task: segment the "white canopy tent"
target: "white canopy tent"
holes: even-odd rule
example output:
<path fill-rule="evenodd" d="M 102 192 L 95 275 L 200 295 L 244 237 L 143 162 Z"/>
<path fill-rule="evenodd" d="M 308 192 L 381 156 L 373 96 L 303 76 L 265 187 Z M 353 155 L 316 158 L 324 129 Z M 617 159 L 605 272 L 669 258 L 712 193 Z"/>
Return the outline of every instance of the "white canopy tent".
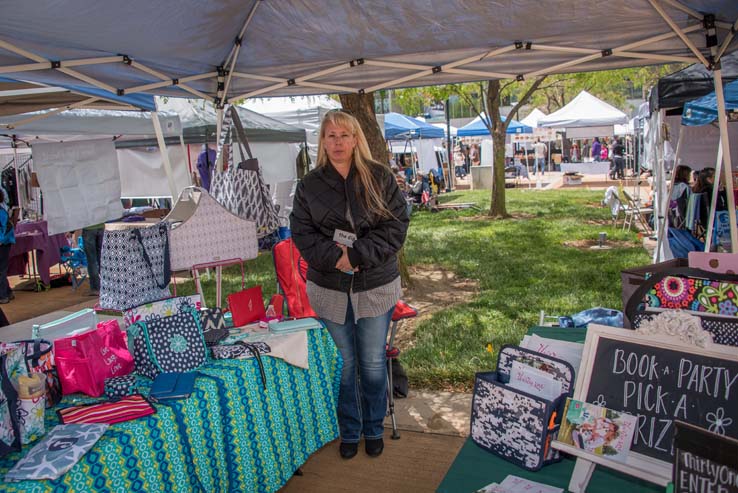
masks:
<path fill-rule="evenodd" d="M 531 113 L 521 120 L 519 122 L 523 124 L 536 129 L 539 125 L 539 120 L 547 115 L 537 108 L 534 108 Z"/>
<path fill-rule="evenodd" d="M 317 145 L 319 128 L 323 117 L 328 111 L 341 108 L 340 103 L 324 95 L 293 97 L 259 98 L 249 99 L 241 105 L 248 109 L 292 126 L 302 128 L 306 131 L 307 143 Z"/>
<path fill-rule="evenodd" d="M 612 136 L 614 132 L 614 125 L 628 123 L 628 118 L 626 114 L 614 107 L 590 94 L 586 91 L 582 91 L 568 104 L 557 111 L 538 119 L 538 127 L 558 128 L 565 129 L 568 138 L 588 138 L 600 136 Z"/>

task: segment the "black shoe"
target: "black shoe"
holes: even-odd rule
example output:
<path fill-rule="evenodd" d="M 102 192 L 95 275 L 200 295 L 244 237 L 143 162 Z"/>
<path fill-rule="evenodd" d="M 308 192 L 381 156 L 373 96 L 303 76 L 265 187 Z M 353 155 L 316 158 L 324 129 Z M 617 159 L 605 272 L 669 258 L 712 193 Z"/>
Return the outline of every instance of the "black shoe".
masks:
<path fill-rule="evenodd" d="M 14 300 L 15 298 L 15 296 L 13 292 L 11 291 L 9 295 L 9 300 Z"/>
<path fill-rule="evenodd" d="M 377 457 L 382 454 L 384 446 L 382 437 L 377 439 L 365 439 L 365 450 L 367 454 L 371 457 Z"/>
<path fill-rule="evenodd" d="M 358 443 L 349 443 L 341 442 L 339 448 L 340 456 L 344 459 L 350 459 L 357 455 L 358 449 Z"/>

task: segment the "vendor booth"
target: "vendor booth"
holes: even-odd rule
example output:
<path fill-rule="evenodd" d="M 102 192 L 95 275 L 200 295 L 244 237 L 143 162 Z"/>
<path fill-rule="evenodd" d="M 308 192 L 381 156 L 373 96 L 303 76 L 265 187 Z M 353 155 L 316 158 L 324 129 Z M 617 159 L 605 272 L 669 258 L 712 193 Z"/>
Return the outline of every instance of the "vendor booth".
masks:
<path fill-rule="evenodd" d="M 425 174 L 438 168 L 439 164 L 436 153 L 436 149 L 442 147 L 445 133 L 442 129 L 414 118 L 397 113 L 385 113 L 383 120 L 385 140 L 392 145 L 393 154 L 400 146 L 395 145 L 399 142 L 403 143 L 403 154 L 408 153 L 418 158 L 414 164 L 413 173 Z"/>

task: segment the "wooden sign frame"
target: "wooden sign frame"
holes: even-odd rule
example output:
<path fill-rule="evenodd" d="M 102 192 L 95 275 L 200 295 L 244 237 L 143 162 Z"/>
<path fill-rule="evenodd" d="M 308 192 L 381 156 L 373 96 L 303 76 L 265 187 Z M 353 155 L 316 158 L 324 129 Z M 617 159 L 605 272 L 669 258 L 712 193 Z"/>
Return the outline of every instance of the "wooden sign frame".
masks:
<path fill-rule="evenodd" d="M 583 351 L 582 363 L 578 372 L 573 399 L 586 401 L 593 373 L 596 353 L 600 340 L 605 339 L 625 342 L 662 349 L 678 351 L 738 363 L 738 351 L 733 347 L 713 344 L 710 335 L 701 329 L 699 319 L 693 316 L 675 311 L 670 311 L 658 316 L 649 324 L 636 331 L 593 324 L 589 325 Z M 551 446 L 561 451 L 577 456 L 576 462 L 568 488 L 573 493 L 581 493 L 585 491 L 595 467 L 599 465 L 663 486 L 670 482 L 672 477 L 672 463 L 631 451 L 625 463 L 618 462 L 555 440 Z"/>

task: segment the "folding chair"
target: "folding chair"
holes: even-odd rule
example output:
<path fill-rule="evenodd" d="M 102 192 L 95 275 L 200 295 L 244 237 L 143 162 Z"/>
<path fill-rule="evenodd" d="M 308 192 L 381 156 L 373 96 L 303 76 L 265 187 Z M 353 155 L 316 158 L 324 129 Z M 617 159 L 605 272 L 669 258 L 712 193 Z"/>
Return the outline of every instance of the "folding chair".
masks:
<path fill-rule="evenodd" d="M 387 414 L 390 416 L 392 425 L 392 433 L 391 437 L 394 441 L 400 438 L 397 426 L 394 405 L 394 387 L 392 371 L 392 361 L 400 357 L 400 349 L 394 346 L 395 337 L 400 324 L 403 320 L 417 316 L 418 312 L 417 310 L 400 299 L 396 305 L 392 315 L 390 329 L 388 337 L 388 342 L 386 346 L 388 393 L 388 407 Z"/>
<path fill-rule="evenodd" d="M 76 290 L 84 281 L 88 276 L 86 255 L 84 251 L 83 241 L 82 237 L 78 237 L 78 248 L 72 248 L 68 246 L 64 246 L 60 248 L 60 265 L 64 268 L 65 272 L 70 278 L 73 290 Z"/>
<path fill-rule="evenodd" d="M 653 214 L 653 208 L 642 208 L 638 205 L 638 201 L 633 198 L 626 190 L 622 190 L 623 194 L 627 202 L 627 207 L 625 210 L 625 217 L 623 229 L 624 230 L 630 231 L 634 221 L 637 221 L 646 233 L 650 234 L 652 230 L 645 217 L 645 214 Z"/>

